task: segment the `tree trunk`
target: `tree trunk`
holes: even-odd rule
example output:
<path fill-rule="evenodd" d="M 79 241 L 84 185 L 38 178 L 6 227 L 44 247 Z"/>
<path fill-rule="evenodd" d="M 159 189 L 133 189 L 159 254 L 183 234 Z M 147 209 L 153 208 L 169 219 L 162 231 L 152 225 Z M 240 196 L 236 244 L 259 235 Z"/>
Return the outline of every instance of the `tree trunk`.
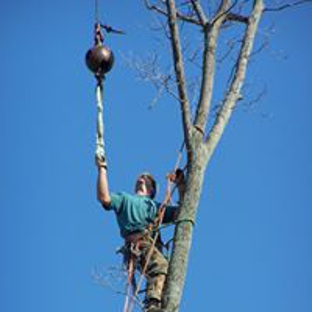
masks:
<path fill-rule="evenodd" d="M 181 206 L 175 230 L 173 251 L 170 263 L 168 276 L 163 297 L 164 311 L 176 312 L 179 310 L 179 306 L 181 299 L 187 271 L 187 267 L 192 238 L 193 230 L 197 209 L 199 203 L 206 165 L 206 149 L 203 143 L 199 142 L 193 154 L 192 161 L 189 162 L 186 190 Z M 198 135 L 200 140 L 202 138 Z"/>
<path fill-rule="evenodd" d="M 253 0 L 253 5 L 249 14 L 245 16 L 236 13 L 237 1 L 233 2 L 229 0 L 220 0 L 219 8 L 213 17 L 209 20 L 198 0 L 189 1 L 198 19 L 194 19 L 194 15 L 185 15 L 179 6 L 176 6 L 176 0 L 159 0 L 160 6 L 150 4 L 150 0 L 145 0 L 148 8 L 166 16 L 169 30 L 176 81 L 179 96 L 184 134 L 187 151 L 188 164 L 186 192 L 182 200 L 175 230 L 173 250 L 166 283 L 163 295 L 163 312 L 178 312 L 186 277 L 189 255 L 192 239 L 193 230 L 203 184 L 205 171 L 213 153 L 220 140 L 237 102 L 241 97 L 241 90 L 245 79 L 247 68 L 260 19 L 264 9 L 263 0 Z M 232 77 L 219 110 L 216 117 L 211 116 L 211 104 L 213 89 L 213 83 L 215 74 L 216 50 L 219 34 L 222 30 L 222 25 L 228 21 L 244 24 L 243 36 L 235 64 L 231 72 Z M 200 26 L 203 33 L 205 46 L 202 57 L 203 63 L 202 69 L 200 97 L 196 107 L 196 113 L 194 121 L 190 113 L 190 106 L 187 89 L 187 77 L 184 64 L 182 48 L 178 24 L 180 20 L 189 22 Z M 211 117 L 212 126 L 208 133 L 206 128 L 208 121 Z M 242 1 L 243 5 L 247 5 L 247 1 Z"/>

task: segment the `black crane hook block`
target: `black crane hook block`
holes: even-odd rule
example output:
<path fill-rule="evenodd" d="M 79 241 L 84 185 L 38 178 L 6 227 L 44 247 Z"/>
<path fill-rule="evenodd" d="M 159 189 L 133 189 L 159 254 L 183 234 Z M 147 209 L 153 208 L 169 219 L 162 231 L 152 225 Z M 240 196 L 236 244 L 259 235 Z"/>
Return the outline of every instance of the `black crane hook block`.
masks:
<path fill-rule="evenodd" d="M 104 38 L 103 34 L 101 30 L 104 29 L 107 33 L 124 34 L 124 32 L 120 30 L 117 30 L 109 26 L 98 23 L 95 24 L 94 39 L 94 47 L 88 50 L 85 58 L 87 66 L 95 75 L 98 79 L 102 79 L 106 73 L 107 73 L 112 69 L 114 62 L 114 55 L 111 49 L 104 45 Z"/>
<path fill-rule="evenodd" d="M 102 77 L 108 72 L 112 69 L 114 62 L 114 55 L 112 51 L 107 47 L 102 45 L 97 45 L 99 46 L 94 46 L 93 48 L 89 49 L 86 55 L 86 62 L 87 66 L 96 76 L 97 77 Z"/>
<path fill-rule="evenodd" d="M 95 30 L 94 39 L 95 43 L 93 47 L 87 51 L 85 59 L 87 67 L 93 72 L 98 79 L 101 79 L 106 73 L 110 71 L 113 65 L 114 61 L 114 56 L 112 51 L 107 47 L 103 45 L 104 37 L 101 31 L 101 25 L 97 22 L 95 25 Z"/>

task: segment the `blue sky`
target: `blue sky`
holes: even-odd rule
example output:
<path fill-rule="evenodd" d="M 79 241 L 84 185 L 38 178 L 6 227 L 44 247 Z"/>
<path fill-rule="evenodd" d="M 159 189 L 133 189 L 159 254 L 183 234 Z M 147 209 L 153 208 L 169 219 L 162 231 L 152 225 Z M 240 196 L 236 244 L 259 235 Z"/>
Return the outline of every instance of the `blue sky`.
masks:
<path fill-rule="evenodd" d="M 123 298 L 107 287 L 101 287 L 91 278 L 94 268 L 107 272 L 107 268 L 120 265 L 121 258 L 114 254 L 116 247 L 122 244 L 113 215 L 102 210 L 95 198 L 96 169 L 93 161 L 95 129 L 95 115 L 94 80 L 84 64 L 84 54 L 92 44 L 94 10 L 93 1 L 1 1 L 0 6 L 0 110 L 2 118 L 0 132 L 2 145 L 0 230 L 1 256 L 1 291 L 0 310 L 6 312 L 122 311 Z M 312 170 L 310 85 L 312 80 L 311 5 L 279 13 L 266 15 L 261 25 L 262 30 L 274 20 L 275 28 L 268 49 L 253 62 L 247 77 L 259 90 L 265 85 L 268 93 L 261 101 L 247 110 L 243 106 L 237 109 L 208 169 L 195 229 L 187 280 L 181 311 L 307 312 L 312 310 L 311 189 Z M 163 189 L 166 174 L 174 165 L 182 137 L 178 104 L 164 96 L 151 111 L 148 107 L 155 94 L 151 85 L 140 82 L 124 60 L 125 55 L 147 55 L 151 49 L 160 46 L 148 29 L 150 18 L 139 1 L 104 1 L 100 2 L 102 20 L 127 31 L 126 37 L 108 36 L 107 43 L 115 51 L 116 63 L 105 84 L 105 111 L 106 139 L 111 189 L 132 191 L 135 178 L 141 171 L 149 170 L 154 173 Z M 166 62 L 166 52 L 162 52 L 162 61 Z"/>

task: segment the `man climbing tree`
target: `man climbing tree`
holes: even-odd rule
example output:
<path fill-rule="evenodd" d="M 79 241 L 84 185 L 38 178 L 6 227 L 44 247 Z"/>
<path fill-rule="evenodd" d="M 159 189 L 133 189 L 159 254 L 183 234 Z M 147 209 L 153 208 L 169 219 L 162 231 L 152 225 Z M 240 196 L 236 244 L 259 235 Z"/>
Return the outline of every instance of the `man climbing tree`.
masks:
<path fill-rule="evenodd" d="M 180 210 L 176 223 L 173 248 L 166 285 L 163 295 L 163 312 L 175 312 L 179 311 L 186 275 L 193 231 L 206 171 L 213 154 L 236 107 L 238 102 L 244 99 L 244 94 L 243 86 L 245 82 L 249 62 L 253 55 L 253 48 L 258 31 L 260 21 L 264 13 L 279 11 L 307 3 L 311 3 L 311 0 L 291 1 L 267 1 L 267 8 L 264 0 L 247 1 L 243 0 L 224 0 L 212 1 L 190 0 L 144 0 L 145 6 L 158 16 L 159 27 L 164 33 L 171 47 L 172 57 L 172 72 L 160 74 L 155 84 L 155 77 L 151 77 L 151 82 L 158 88 L 158 92 L 165 90 L 177 100 L 180 106 L 182 126 L 187 153 L 186 191 L 181 203 Z M 192 82 L 192 74 L 197 71 L 196 83 L 198 92 L 194 97 Z M 222 97 L 217 99 L 216 106 L 216 93 L 221 92 L 215 88 L 215 80 L 222 88 Z M 255 52 L 260 52 L 265 45 L 259 44 Z M 196 107 L 194 117 L 191 113 L 192 106 Z M 224 72 L 228 73 L 228 77 L 224 77 Z M 191 98 L 195 98 L 193 104 Z"/>
<path fill-rule="evenodd" d="M 159 252 L 155 249 L 159 261 L 156 272 L 148 274 L 149 267 L 146 272 L 148 283 L 147 307 L 159 307 L 160 298 L 162 302 L 161 311 L 168 312 L 178 312 L 185 282 L 192 237 L 206 170 L 225 130 L 239 101 L 244 99 L 243 88 L 260 21 L 265 12 L 278 11 L 312 1 L 310 0 L 293 1 L 282 5 L 265 8 L 264 0 L 234 0 L 205 1 L 195 0 L 144 0 L 146 7 L 160 17 L 160 27 L 164 32 L 170 43 L 172 54 L 172 70 L 166 75 L 154 75 L 155 71 L 148 69 L 148 75 L 152 75 L 151 80 L 161 91 L 165 90 L 177 100 L 180 106 L 183 135 L 187 153 L 186 179 L 180 184 L 181 200 L 178 212 L 175 216 L 175 229 L 173 249 L 168 269 Z M 122 235 L 126 241 L 133 242 L 128 236 L 136 232 L 140 233 L 137 241 L 141 242 L 142 263 L 148 248 L 143 246 L 149 245 L 149 235 L 145 235 L 145 227 L 156 218 L 157 205 L 153 200 L 155 192 L 155 183 L 150 176 L 140 176 L 136 184 L 136 196 L 124 193 L 110 194 L 108 186 L 105 158 L 99 153 L 96 161 L 99 169 L 98 184 L 98 198 L 106 209 L 115 211 Z M 195 89 L 191 87 L 190 72 L 194 73 L 194 67 L 189 70 L 191 65 L 195 65 L 197 72 L 196 80 L 198 93 L 194 98 L 195 114 L 192 115 L 192 103 L 190 93 Z M 228 73 L 228 78 L 217 74 L 218 65 Z M 193 29 L 182 38 L 180 32 L 186 29 L 186 25 Z M 217 77 L 222 90 L 217 92 L 214 87 Z M 222 94 L 221 99 L 217 98 L 218 105 L 214 105 L 216 93 Z M 170 180 L 178 182 L 179 178 L 175 174 Z M 172 209 L 168 208 L 169 213 L 173 221 Z M 165 275 L 167 276 L 165 285 L 163 289 Z M 226 44 L 220 38 L 227 39 Z M 99 133 L 99 139 L 102 133 L 100 128 Z M 267 2 L 274 5 L 275 1 Z M 217 49 L 220 45 L 224 49 Z M 230 61 L 222 63 L 225 59 Z M 100 113 L 102 108 L 98 105 Z"/>
<path fill-rule="evenodd" d="M 96 158 L 96 162 L 98 169 L 97 192 L 97 198 L 103 206 L 105 210 L 111 210 L 115 212 L 121 235 L 125 241 L 125 257 L 129 275 L 133 275 L 132 271 L 134 266 L 131 262 L 133 260 L 139 265 L 141 272 L 147 277 L 147 284 L 145 304 L 145 312 L 155 312 L 160 311 L 162 294 L 164 284 L 168 269 L 168 264 L 167 260 L 154 243 L 154 225 L 160 224 L 155 221 L 160 215 L 160 209 L 164 208 L 163 223 L 173 222 L 176 218 L 178 207 L 172 206 L 163 206 L 154 200 L 156 193 L 156 182 L 150 173 L 144 173 L 139 176 L 135 184 L 135 195 L 124 192 L 118 193 L 110 193 L 108 183 L 105 158 L 101 156 Z M 177 184 L 180 198 L 182 199 L 185 187 L 183 170 L 177 170 L 175 173 L 168 175 L 169 181 Z"/>

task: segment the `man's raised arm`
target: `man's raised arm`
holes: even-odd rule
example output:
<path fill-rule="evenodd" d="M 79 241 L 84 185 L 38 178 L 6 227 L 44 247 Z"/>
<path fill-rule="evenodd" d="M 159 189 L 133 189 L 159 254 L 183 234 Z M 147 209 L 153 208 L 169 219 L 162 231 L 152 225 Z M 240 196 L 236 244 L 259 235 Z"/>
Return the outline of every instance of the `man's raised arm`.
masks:
<path fill-rule="evenodd" d="M 98 168 L 97 189 L 97 198 L 101 203 L 104 207 L 108 207 L 111 203 L 111 199 L 109 189 L 107 175 L 107 166 L 105 160 L 102 159 L 98 157 L 96 157 L 96 164 Z"/>

